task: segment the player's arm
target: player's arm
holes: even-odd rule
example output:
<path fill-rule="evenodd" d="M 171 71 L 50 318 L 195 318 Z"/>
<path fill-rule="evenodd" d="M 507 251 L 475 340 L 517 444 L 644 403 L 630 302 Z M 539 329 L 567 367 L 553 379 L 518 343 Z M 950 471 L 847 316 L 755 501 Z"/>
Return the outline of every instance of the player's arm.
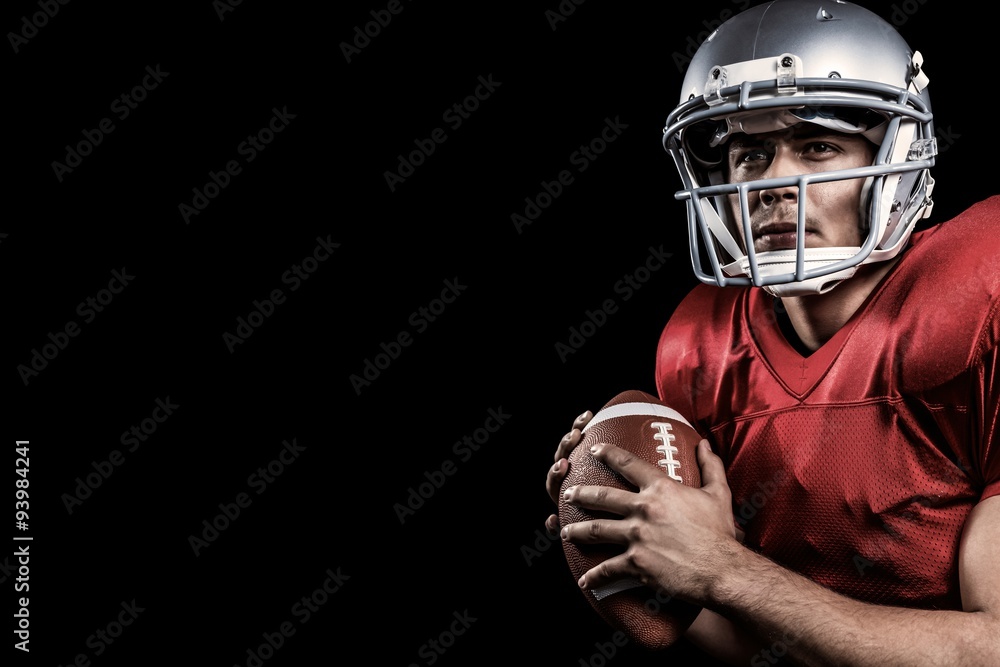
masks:
<path fill-rule="evenodd" d="M 738 543 L 729 528 L 731 499 L 721 460 L 705 444 L 698 450 L 703 482 L 702 490 L 663 483 L 656 471 L 617 447 L 599 448 L 595 455 L 620 472 L 641 489 L 638 494 L 582 486 L 570 492 L 570 501 L 585 507 L 617 513 L 626 519 L 585 522 L 564 528 L 564 538 L 580 542 L 608 542 L 625 544 L 627 551 L 585 574 L 580 584 L 588 589 L 628 575 L 639 578 L 701 605 L 768 641 L 779 642 L 794 662 L 805 665 L 864 665 L 917 667 L 923 665 L 980 666 L 1000 664 L 1000 572 L 996 557 L 1000 534 L 1000 496 L 984 500 L 970 513 L 959 548 L 959 572 L 963 606 L 961 611 L 912 609 L 873 605 L 846 598 L 780 566 Z"/>
<path fill-rule="evenodd" d="M 997 545 L 1000 540 L 1000 496 L 981 502 L 970 514 L 960 546 L 959 569 L 963 611 L 919 610 L 871 605 L 840 596 L 745 549 L 730 561 L 730 567 L 714 583 L 710 601 L 720 612 L 745 623 L 763 636 L 783 638 L 790 656 L 806 665 L 843 665 L 916 666 L 925 665 L 984 666 L 1000 664 L 1000 571 L 997 567 Z"/>

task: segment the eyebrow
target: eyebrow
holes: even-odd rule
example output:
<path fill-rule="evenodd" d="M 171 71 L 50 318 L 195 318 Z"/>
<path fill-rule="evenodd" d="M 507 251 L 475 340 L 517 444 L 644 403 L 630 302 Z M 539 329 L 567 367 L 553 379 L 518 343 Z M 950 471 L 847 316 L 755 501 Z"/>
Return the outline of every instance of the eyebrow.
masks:
<path fill-rule="evenodd" d="M 745 134 L 735 134 L 730 144 L 736 146 L 757 146 L 768 142 L 764 137 L 776 136 L 789 133 L 793 140 L 824 138 L 844 140 L 849 140 L 862 135 L 841 132 L 810 123 L 802 123 L 791 128 L 765 133 L 749 135 Z"/>

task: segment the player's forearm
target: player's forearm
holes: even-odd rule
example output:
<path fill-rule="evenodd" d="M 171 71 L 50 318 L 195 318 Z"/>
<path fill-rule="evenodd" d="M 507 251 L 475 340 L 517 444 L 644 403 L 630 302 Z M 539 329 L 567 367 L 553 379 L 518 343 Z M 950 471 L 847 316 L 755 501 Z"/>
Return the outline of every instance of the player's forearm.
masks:
<path fill-rule="evenodd" d="M 866 665 L 918 667 L 922 665 L 979 666 L 1000 664 L 1000 622 L 983 612 L 920 610 L 872 605 L 844 597 L 790 571 L 743 547 L 734 546 L 733 565 L 724 569 L 712 587 L 708 607 L 765 638 L 764 643 L 780 641 L 780 648 L 795 663 L 805 665 Z M 772 663 L 762 658 L 761 665 Z"/>

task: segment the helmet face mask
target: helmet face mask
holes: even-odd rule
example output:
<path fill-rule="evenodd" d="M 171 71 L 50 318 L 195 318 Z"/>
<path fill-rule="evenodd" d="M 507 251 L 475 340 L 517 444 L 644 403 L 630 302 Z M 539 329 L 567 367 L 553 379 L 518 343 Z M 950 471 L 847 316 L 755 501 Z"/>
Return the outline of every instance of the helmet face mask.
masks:
<path fill-rule="evenodd" d="M 727 149 L 726 159 L 716 170 L 722 173 L 717 179 L 734 185 L 747 184 L 746 197 L 739 192 L 727 196 L 727 207 L 719 214 L 734 233 L 744 255 L 749 253 L 747 247 L 749 237 L 758 255 L 772 248 L 796 248 L 796 243 L 789 244 L 789 222 L 796 222 L 800 211 L 806 222 L 805 230 L 809 246 L 832 246 L 859 247 L 867 232 L 867 213 L 858 203 L 866 200 L 872 179 L 859 177 L 811 183 L 799 191 L 799 186 L 759 188 L 766 178 L 771 182 L 777 176 L 792 176 L 797 185 L 799 175 L 839 172 L 873 165 L 878 147 L 859 132 L 844 132 L 838 126 L 820 125 L 794 120 L 787 127 L 763 132 L 733 133 L 722 147 Z M 747 236 L 743 222 L 746 218 L 751 220 L 752 238 Z M 748 130 L 759 125 L 756 120 Z"/>
<path fill-rule="evenodd" d="M 812 0 L 777 0 L 750 9 L 730 19 L 704 42 L 692 60 L 684 82 L 681 102 L 668 117 L 662 144 L 673 157 L 684 186 L 675 196 L 686 202 L 692 262 L 698 280 L 717 285 L 756 285 L 777 296 L 824 293 L 855 273 L 859 265 L 893 258 L 905 245 L 916 221 L 929 214 L 933 180 L 929 174 L 936 150 L 930 106 L 919 54 L 912 51 L 890 25 L 869 11 L 845 2 L 832 5 L 835 16 Z M 754 135 L 789 130 L 802 123 L 815 124 L 833 132 L 862 135 L 877 147 L 873 163 L 856 168 L 729 183 L 726 171 L 728 143 L 739 133 Z M 809 188 L 845 179 L 863 179 L 859 209 L 867 234 L 859 245 L 833 248 L 805 248 L 806 215 L 822 219 L 823 211 L 806 211 Z M 797 189 L 797 248 L 757 253 L 749 239 L 749 199 L 777 187 Z M 729 202 L 737 202 L 742 215 L 732 216 Z"/>

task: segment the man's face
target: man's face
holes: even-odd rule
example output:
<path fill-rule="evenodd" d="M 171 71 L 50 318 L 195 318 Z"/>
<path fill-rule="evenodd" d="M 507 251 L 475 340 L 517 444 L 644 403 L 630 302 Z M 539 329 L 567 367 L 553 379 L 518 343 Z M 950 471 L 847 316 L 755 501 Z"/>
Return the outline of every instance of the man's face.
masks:
<path fill-rule="evenodd" d="M 789 128 L 756 135 L 736 134 L 728 146 L 728 180 L 732 183 L 867 166 L 872 164 L 876 147 L 861 135 L 840 133 L 811 123 L 800 123 Z M 860 246 L 867 233 L 867 224 L 861 219 L 859 203 L 864 178 L 809 184 L 804 190 L 807 200 L 805 228 L 805 247 Z M 795 248 L 799 189 L 794 186 L 748 192 L 748 204 L 755 251 L 760 252 Z M 731 195 L 730 202 L 734 220 L 742 224 L 738 195 Z"/>

